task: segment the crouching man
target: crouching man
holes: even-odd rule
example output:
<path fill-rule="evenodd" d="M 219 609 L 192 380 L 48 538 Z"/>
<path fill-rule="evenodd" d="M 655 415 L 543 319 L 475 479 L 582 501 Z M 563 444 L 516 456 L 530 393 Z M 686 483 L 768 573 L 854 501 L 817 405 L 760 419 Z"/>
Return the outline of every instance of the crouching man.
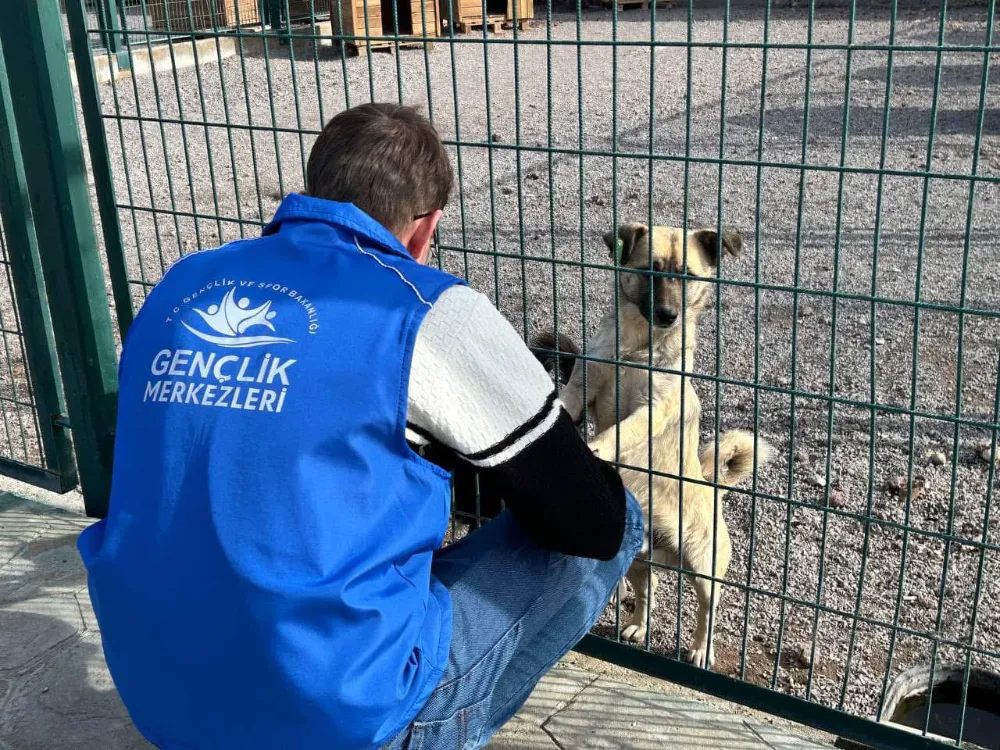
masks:
<path fill-rule="evenodd" d="M 446 151 L 432 125 L 408 107 L 371 104 L 344 111 L 328 122 L 309 155 L 306 193 L 287 196 L 260 237 L 185 256 L 171 267 L 145 301 L 124 342 L 110 515 L 84 531 L 79 541 L 110 672 L 137 729 L 161 750 L 451 749 L 481 747 L 520 707 L 543 674 L 591 628 L 642 543 L 642 514 L 613 469 L 592 455 L 559 402 L 544 369 L 488 299 L 427 263 L 432 237 L 454 182 Z M 511 509 L 461 541 L 442 549 L 450 505 L 449 473 L 419 455 L 427 443 L 446 447 L 502 485 Z"/>

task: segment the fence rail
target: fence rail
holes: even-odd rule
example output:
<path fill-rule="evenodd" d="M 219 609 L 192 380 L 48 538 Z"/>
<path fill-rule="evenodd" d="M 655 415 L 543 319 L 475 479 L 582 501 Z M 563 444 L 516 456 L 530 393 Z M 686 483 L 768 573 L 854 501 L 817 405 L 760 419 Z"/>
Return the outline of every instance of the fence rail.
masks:
<path fill-rule="evenodd" d="M 973 675 L 1000 671 L 1000 549 L 993 501 L 1000 408 L 1000 217 L 1000 102 L 993 82 L 995 2 L 911 2 L 692 2 L 640 10 L 539 5 L 534 28 L 518 23 L 523 3 L 509 3 L 510 28 L 410 34 L 453 17 L 454 0 L 414 10 L 397 0 L 359 20 L 341 4 L 266 2 L 254 23 L 229 23 L 219 2 L 210 24 L 196 21 L 204 0 L 170 0 L 170 23 L 152 24 L 151 0 L 140 2 L 143 22 L 126 29 L 72 0 L 67 12 L 109 273 L 122 330 L 170 262 L 190 251 L 257 234 L 285 194 L 301 188 L 309 145 L 332 114 L 360 102 L 389 100 L 421 105 L 438 127 L 457 168 L 456 193 L 439 229 L 437 263 L 487 294 L 526 337 L 555 328 L 584 345 L 583 361 L 656 376 L 684 374 L 701 399 L 701 444 L 732 428 L 751 430 L 774 445 L 778 457 L 728 493 L 723 505 L 734 559 L 713 582 L 723 593 L 713 620 L 717 659 L 713 674 L 684 663 L 695 620 L 695 599 L 682 580 L 704 576 L 684 566 L 654 563 L 662 583 L 646 636 L 635 646 L 621 643 L 635 595 L 614 601 L 580 649 L 880 747 L 988 746 Z M 622 268 L 610 259 L 600 236 L 625 221 L 741 232 L 745 252 L 724 258 L 712 283 L 714 300 L 689 334 L 700 342 L 693 367 L 674 368 L 596 355 L 585 347 L 600 320 L 621 303 L 621 280 L 632 273 L 693 283 L 687 273 Z M 884 723 L 894 679 L 924 664 L 932 676 L 946 667 L 960 676 L 958 697 L 943 708 L 935 692 L 912 733 Z M 161 42 L 171 62 L 153 75 L 124 75 L 98 86 L 88 49 L 116 36 L 123 59 Z M 172 46 L 195 37 L 215 46 L 191 45 L 192 65 L 184 67 Z M 647 489 L 685 474 L 650 470 Z M 708 476 L 686 480 L 681 487 L 719 486 Z"/>

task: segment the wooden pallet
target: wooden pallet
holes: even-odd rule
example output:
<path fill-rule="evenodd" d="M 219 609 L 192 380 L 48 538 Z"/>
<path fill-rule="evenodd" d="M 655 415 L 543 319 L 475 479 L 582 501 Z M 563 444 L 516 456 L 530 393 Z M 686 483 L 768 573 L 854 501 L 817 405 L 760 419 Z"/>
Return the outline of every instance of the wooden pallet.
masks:
<path fill-rule="evenodd" d="M 534 19 L 519 19 L 517 23 L 519 30 L 528 30 L 533 28 L 536 23 Z M 503 30 L 510 30 L 514 28 L 514 20 L 507 20 L 502 25 Z"/>
<path fill-rule="evenodd" d="M 372 51 L 381 51 L 393 54 L 396 47 L 396 42 L 390 38 L 386 40 L 373 40 L 369 41 L 365 40 L 345 41 L 345 50 L 349 52 L 353 55 L 359 55 L 367 50 Z M 399 48 L 403 49 L 414 48 L 423 48 L 424 44 L 422 41 L 405 40 L 398 43 Z M 433 50 L 434 46 L 434 42 L 428 42 L 427 45 L 428 50 Z"/>
<path fill-rule="evenodd" d="M 506 19 L 502 16 L 488 16 L 484 21 L 481 17 L 455 22 L 455 29 L 457 33 L 467 33 L 475 29 L 482 29 L 484 26 L 493 33 L 500 33 L 504 26 Z"/>
<path fill-rule="evenodd" d="M 617 4 L 619 12 L 627 10 L 642 9 L 649 9 L 651 4 L 650 0 L 618 0 Z M 656 5 L 657 8 L 672 8 L 675 4 L 675 0 L 657 0 Z M 604 5 L 611 8 L 612 2 L 605 2 Z"/>

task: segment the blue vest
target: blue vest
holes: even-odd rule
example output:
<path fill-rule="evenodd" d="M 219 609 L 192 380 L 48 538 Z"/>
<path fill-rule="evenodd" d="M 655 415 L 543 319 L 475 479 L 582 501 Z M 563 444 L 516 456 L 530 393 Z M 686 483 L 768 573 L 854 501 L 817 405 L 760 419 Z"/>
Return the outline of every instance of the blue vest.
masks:
<path fill-rule="evenodd" d="M 431 575 L 432 553 L 441 545 L 449 518 L 449 474 L 413 453 L 405 441 L 408 375 L 417 328 L 438 294 L 461 280 L 415 262 L 388 231 L 356 207 L 295 194 L 286 199 L 260 237 L 189 255 L 171 267 L 146 300 L 126 338 L 119 370 L 119 413 L 109 516 L 85 530 L 78 541 L 111 675 L 137 728 L 162 750 L 376 748 L 410 723 L 434 689 L 448 660 L 452 609 L 446 588 Z"/>

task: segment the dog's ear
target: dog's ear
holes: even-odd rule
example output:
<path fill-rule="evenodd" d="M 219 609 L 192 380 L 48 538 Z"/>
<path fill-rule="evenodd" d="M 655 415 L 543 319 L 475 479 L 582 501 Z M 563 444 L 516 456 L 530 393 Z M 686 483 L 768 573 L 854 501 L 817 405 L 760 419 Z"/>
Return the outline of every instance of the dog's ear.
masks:
<path fill-rule="evenodd" d="M 637 243 L 648 234 L 648 229 L 645 225 L 632 223 L 620 225 L 617 232 L 609 231 L 603 235 L 603 239 L 614 262 L 620 266 L 627 264 L 629 258 Z"/>
<path fill-rule="evenodd" d="M 720 236 L 715 230 L 700 230 L 693 233 L 696 241 L 707 263 L 713 267 L 717 267 L 722 254 L 726 253 L 733 257 L 737 257 L 742 253 L 743 245 L 743 239 L 739 232 L 732 230 L 724 230 Z"/>

